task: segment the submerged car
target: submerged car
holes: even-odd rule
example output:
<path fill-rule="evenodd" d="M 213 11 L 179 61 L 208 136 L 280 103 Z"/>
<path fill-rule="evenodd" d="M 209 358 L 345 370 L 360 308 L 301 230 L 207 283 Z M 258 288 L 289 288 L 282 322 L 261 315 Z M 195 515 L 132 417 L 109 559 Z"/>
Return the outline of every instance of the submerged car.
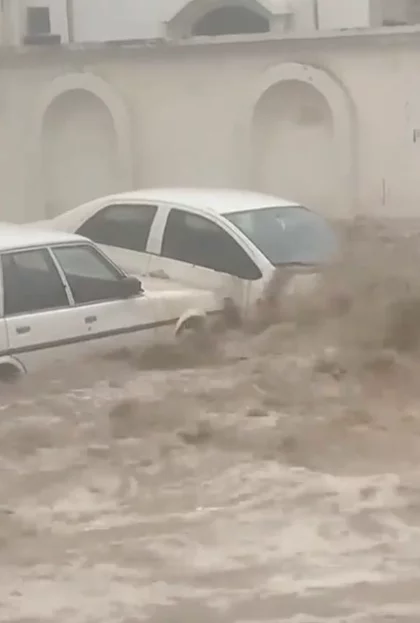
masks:
<path fill-rule="evenodd" d="M 98 198 L 43 223 L 57 229 L 83 235 L 101 245 L 114 260 L 128 271 L 171 279 L 189 286 L 213 291 L 220 299 L 231 301 L 245 315 L 259 301 L 278 268 L 288 269 L 288 291 L 308 288 L 319 266 L 331 259 L 338 249 L 337 234 L 325 218 L 301 205 L 273 196 L 246 191 L 233 190 L 164 188 L 137 191 Z"/>
<path fill-rule="evenodd" d="M 6 380 L 44 366 L 78 357 L 129 347 L 146 346 L 169 339 L 182 333 L 184 329 L 204 326 L 210 313 L 218 311 L 215 296 L 205 291 L 172 287 L 168 282 L 165 288 L 144 290 L 142 283 L 136 276 L 129 276 L 92 242 L 78 235 L 54 231 L 0 224 L 0 379 Z"/>

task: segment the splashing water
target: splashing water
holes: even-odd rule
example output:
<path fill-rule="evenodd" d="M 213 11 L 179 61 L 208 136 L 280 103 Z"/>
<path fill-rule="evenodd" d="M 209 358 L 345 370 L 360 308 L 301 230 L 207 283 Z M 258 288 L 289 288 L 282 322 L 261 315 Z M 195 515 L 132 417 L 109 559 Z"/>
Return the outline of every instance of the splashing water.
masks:
<path fill-rule="evenodd" d="M 290 319 L 256 336 L 232 334 L 208 366 L 153 371 L 134 359 L 87 362 L 78 370 L 55 370 L 48 380 L 34 378 L 2 391 L 0 427 L 0 620 L 15 622 L 110 623 L 188 621 L 239 623 L 349 623 L 418 622 L 420 615 L 420 478 L 417 467 L 420 432 L 417 344 L 399 337 L 403 329 L 416 336 L 417 324 L 406 318 L 399 328 L 396 319 L 417 298 L 415 273 L 405 240 L 403 251 L 381 244 L 381 257 L 370 246 L 369 261 L 360 251 L 326 276 L 323 296 L 303 308 L 300 301 Z M 344 306 L 330 306 L 338 291 Z M 376 297 L 361 296 L 375 284 Z"/>

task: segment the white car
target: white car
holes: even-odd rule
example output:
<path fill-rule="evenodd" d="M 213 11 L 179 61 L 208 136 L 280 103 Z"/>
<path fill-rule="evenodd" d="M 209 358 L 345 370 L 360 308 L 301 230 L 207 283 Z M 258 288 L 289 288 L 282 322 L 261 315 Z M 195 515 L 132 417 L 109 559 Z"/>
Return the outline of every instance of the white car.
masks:
<path fill-rule="evenodd" d="M 320 264 L 331 259 L 338 247 L 336 235 L 331 225 L 321 216 L 298 204 L 273 196 L 245 191 L 205 189 L 149 189 L 99 198 L 44 222 L 49 227 L 81 234 L 101 245 L 116 262 L 130 272 L 166 277 L 192 287 L 204 288 L 213 292 L 221 299 L 229 299 L 245 315 L 262 296 L 277 267 L 287 268 L 288 291 L 308 289 L 314 282 L 313 276 Z"/>
<path fill-rule="evenodd" d="M 200 290 L 177 289 L 173 286 L 145 292 L 139 279 L 124 272 L 115 264 L 92 242 L 78 235 L 51 230 L 47 231 L 0 223 L 0 379 L 7 379 L 59 361 L 134 346 L 146 346 L 179 334 L 183 329 L 206 322 L 209 313 L 218 311 L 216 298 L 211 293 Z"/>

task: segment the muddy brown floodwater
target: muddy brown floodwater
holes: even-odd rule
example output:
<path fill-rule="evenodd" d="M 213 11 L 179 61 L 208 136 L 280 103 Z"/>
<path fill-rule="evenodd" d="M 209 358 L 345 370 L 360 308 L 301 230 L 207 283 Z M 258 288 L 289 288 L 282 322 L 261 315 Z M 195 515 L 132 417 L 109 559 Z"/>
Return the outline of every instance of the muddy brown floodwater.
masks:
<path fill-rule="evenodd" d="M 237 333 L 218 338 L 218 347 L 197 359 L 190 355 L 177 363 L 170 350 L 148 360 L 134 355 L 84 363 L 76 369 L 61 369 L 2 388 L 0 430 L 0 620 L 12 623 L 133 623 L 143 621 L 158 623 L 197 621 L 204 623 L 350 623 L 419 622 L 420 616 L 420 496 L 419 332 L 416 325 L 417 279 L 406 241 L 401 252 L 381 242 L 381 253 L 358 254 L 350 271 L 347 262 L 328 278 L 335 286 L 304 310 L 300 301 L 284 321 L 257 335 Z"/>

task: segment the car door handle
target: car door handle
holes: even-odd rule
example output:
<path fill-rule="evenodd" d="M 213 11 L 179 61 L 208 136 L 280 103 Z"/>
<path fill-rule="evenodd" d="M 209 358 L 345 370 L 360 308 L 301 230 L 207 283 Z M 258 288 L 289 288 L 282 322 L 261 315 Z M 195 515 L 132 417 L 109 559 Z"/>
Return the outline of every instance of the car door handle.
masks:
<path fill-rule="evenodd" d="M 30 332 L 31 328 L 30 326 L 20 326 L 16 327 L 16 333 L 19 334 L 25 334 Z"/>
<path fill-rule="evenodd" d="M 86 317 L 85 318 L 85 323 L 88 324 L 92 324 L 96 322 L 97 321 L 97 317 L 95 316 L 88 316 Z"/>

